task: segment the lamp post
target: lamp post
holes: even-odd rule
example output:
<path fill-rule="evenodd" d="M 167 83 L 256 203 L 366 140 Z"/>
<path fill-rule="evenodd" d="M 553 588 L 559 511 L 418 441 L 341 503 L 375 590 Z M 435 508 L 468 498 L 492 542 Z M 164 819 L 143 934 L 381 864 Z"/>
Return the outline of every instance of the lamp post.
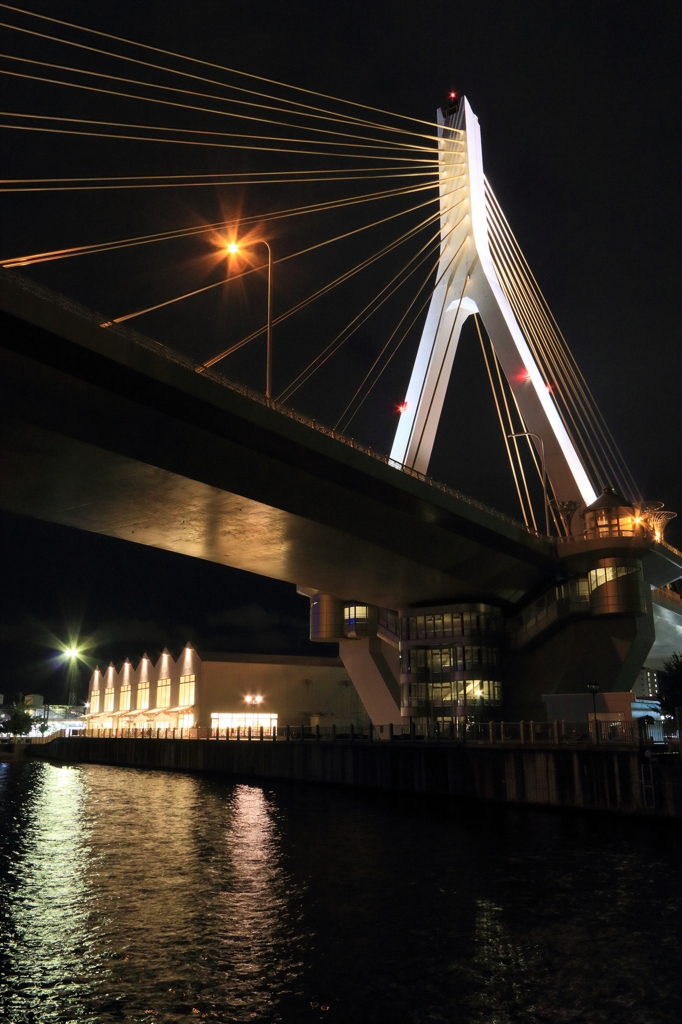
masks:
<path fill-rule="evenodd" d="M 272 288 L 272 252 L 269 243 L 263 239 L 257 239 L 247 243 L 247 247 L 251 247 L 258 244 L 262 244 L 266 246 L 268 253 L 268 280 L 267 303 L 267 330 L 266 353 L 266 388 L 265 392 L 266 398 L 271 399 L 272 342 L 272 308 L 271 304 Z M 233 242 L 227 245 L 227 251 L 230 255 L 239 253 L 239 243 Z"/>
<path fill-rule="evenodd" d="M 514 433 L 507 435 L 509 439 L 521 437 L 531 437 L 535 438 L 539 441 L 541 450 L 541 463 L 544 501 L 546 533 L 549 537 L 549 506 L 548 499 L 547 480 L 544 442 L 541 436 L 533 432 L 526 431 Z"/>
<path fill-rule="evenodd" d="M 588 691 L 592 694 L 593 704 L 593 717 L 595 733 L 595 743 L 599 743 L 599 735 L 596 708 L 596 695 L 599 691 L 599 687 L 597 683 L 589 682 L 586 687 Z"/>

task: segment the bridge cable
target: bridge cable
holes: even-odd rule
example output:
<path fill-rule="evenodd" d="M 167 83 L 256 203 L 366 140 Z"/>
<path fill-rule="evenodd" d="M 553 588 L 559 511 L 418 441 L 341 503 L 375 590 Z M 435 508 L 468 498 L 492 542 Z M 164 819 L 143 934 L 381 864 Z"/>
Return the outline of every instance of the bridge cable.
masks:
<path fill-rule="evenodd" d="M 262 267 L 256 267 L 240 273 L 164 301 L 155 305 L 124 315 L 107 322 L 100 326 L 110 326 L 148 313 L 193 296 L 225 285 L 238 278 L 247 276 L 262 269 Z M 287 261 L 327 245 L 341 240 L 403 215 L 405 211 L 401 211 L 388 217 L 341 234 L 285 256 L 273 260 L 273 266 Z M 203 367 L 208 368 L 237 349 L 233 346 L 207 362 Z M 265 331 L 263 327 L 236 346 L 240 347 Z M 436 218 L 439 214 L 434 214 L 427 218 L 427 222 Z M 420 228 L 419 224 L 416 228 L 410 229 L 409 235 Z M 418 206 L 407 212 L 413 212 Z"/>
<path fill-rule="evenodd" d="M 426 260 L 439 245 L 440 227 L 439 230 L 425 246 L 403 266 L 400 270 L 374 297 L 299 374 L 278 396 L 277 401 L 287 402 L 295 392 L 307 382 L 384 303 L 393 295 Z M 426 253 L 404 277 L 403 275 L 409 266 L 426 247 Z"/>
<path fill-rule="evenodd" d="M 313 373 L 323 365 L 345 342 L 348 338 L 343 338 L 343 340 L 339 341 L 347 329 L 354 324 L 358 317 L 362 316 L 365 312 L 380 295 L 392 284 L 395 279 L 394 278 L 368 305 L 364 307 L 364 308 L 357 317 L 350 321 L 350 323 L 323 349 L 321 353 L 312 360 L 308 365 L 289 386 L 289 387 L 282 392 L 278 399 L 282 401 L 287 401 L 290 396 L 304 383 L 306 382 Z M 456 257 L 457 253 L 455 253 L 450 262 L 443 272 L 445 274 Z M 363 320 L 354 328 L 352 333 L 365 321 Z M 454 225 L 447 234 L 449 234 L 459 225 Z M 438 244 L 442 248 L 442 236 Z M 440 218 L 442 211 L 438 211 L 437 217 Z M 305 374 L 305 379 L 301 379 Z M 371 316 L 375 309 L 369 315 Z M 386 300 L 382 300 L 382 304 Z M 319 359 L 321 362 L 317 363 Z M 338 345 L 335 343 L 339 342 Z"/>
<path fill-rule="evenodd" d="M 403 167 L 396 169 L 395 173 L 368 173 L 373 171 L 390 172 L 391 168 L 363 168 L 366 173 L 360 174 L 354 168 L 298 170 L 291 171 L 251 172 L 262 176 L 250 179 L 247 172 L 228 172 L 171 174 L 165 175 L 126 175 L 88 178 L 84 177 L 0 179 L 0 192 L 11 193 L 58 191 L 86 191 L 115 189 L 194 187 L 218 187 L 246 185 L 291 184 L 348 181 L 371 181 L 385 179 L 420 178 L 432 176 L 434 172 L 428 168 L 410 172 Z M 96 182 L 130 182 L 130 184 L 79 184 Z M 78 183 L 69 187 L 68 182 Z M 292 175 L 306 175 L 298 178 Z M 283 173 L 285 177 L 275 177 Z"/>
<path fill-rule="evenodd" d="M 331 200 L 299 207 L 290 208 L 268 214 L 253 215 L 200 225 L 137 236 L 122 239 L 59 250 L 46 251 L 2 260 L 0 266 L 8 268 L 82 255 L 92 255 L 100 252 L 209 233 L 234 225 L 258 224 L 313 213 L 325 212 L 353 205 L 411 194 L 435 187 L 430 185 L 421 185 L 389 190 L 336 200 Z M 400 211 L 396 216 L 401 216 L 406 211 Z"/>
<path fill-rule="evenodd" d="M 517 474 L 516 466 L 513 458 L 509 442 L 510 435 L 514 433 L 514 429 L 508 430 L 504 423 L 501 409 L 493 379 L 481 331 L 478 314 L 476 313 L 474 317 L 479 340 L 491 389 L 493 396 L 506 450 L 512 473 L 522 514 L 526 527 L 530 526 Z M 516 442 L 517 438 L 511 438 L 512 442 Z M 534 528 L 537 528 L 533 515 Z"/>
<path fill-rule="evenodd" d="M 564 385 L 558 396 L 562 401 L 568 401 L 567 412 L 575 426 L 571 406 L 575 409 L 580 422 L 585 426 L 584 414 L 590 422 L 590 431 L 586 434 L 581 433 L 582 448 L 595 470 L 592 451 L 602 467 L 602 472 L 595 475 L 603 482 L 616 482 L 623 475 L 616 465 L 619 461 L 626 474 L 631 475 L 599 411 L 570 350 L 562 336 L 558 336 L 538 298 L 537 284 L 533 287 L 524 268 L 527 264 L 514 238 L 515 248 L 519 255 L 513 254 L 516 269 L 517 285 L 510 290 L 510 282 L 501 281 L 520 321 L 526 324 L 525 332 L 533 334 L 532 321 L 541 334 L 535 338 L 543 347 L 544 356 L 539 356 L 541 367 L 543 359 L 548 360 L 552 375 Z M 618 485 L 627 492 L 630 488 L 623 478 Z M 603 452 L 610 470 L 606 470 L 598 449 Z M 513 238 L 511 231 L 505 221 L 507 234 Z M 571 435 L 570 426 L 562 415 L 567 429 Z M 528 301 L 535 312 L 529 310 Z M 637 488 L 632 481 L 635 492 Z"/>
<path fill-rule="evenodd" d="M 332 96 L 318 91 L 295 86 L 262 76 L 256 75 L 153 46 L 81 25 L 23 9 L 6 3 L 0 3 L 0 8 L 13 11 L 22 15 L 49 22 L 101 37 L 203 66 L 217 69 L 228 73 L 282 87 L 297 92 L 315 96 L 326 100 L 330 100 L 384 115 L 389 114 L 399 119 L 433 127 L 432 122 L 392 112 L 388 112 L 369 105 Z M 42 34 L 14 25 L 6 26 L 20 32 L 38 35 Z M 74 42 L 73 45 L 96 52 L 103 53 L 92 47 L 88 47 Z M 186 73 L 167 68 L 161 69 L 187 77 Z M 123 60 L 133 61 L 135 59 L 113 54 Z M 59 39 L 57 40 L 68 45 L 69 40 Z M 136 60 L 135 63 L 147 63 Z M 150 64 L 149 67 L 158 67 Z"/>
<path fill-rule="evenodd" d="M 376 357 L 357 389 L 334 425 L 333 429 L 345 433 L 367 398 L 395 355 L 422 311 L 431 298 L 432 288 L 405 331 L 397 343 L 358 404 L 351 414 L 347 415 L 352 406 L 408 315 L 437 270 L 440 259 L 440 252 L 436 260 L 428 270 L 422 284 L 404 312 L 396 326 Z"/>
<path fill-rule="evenodd" d="M 318 298 L 324 295 L 385 255 L 393 251 L 405 241 L 413 237 L 431 223 L 438 219 L 439 214 L 435 213 L 429 217 L 419 225 L 398 238 L 361 263 L 346 271 L 288 310 L 273 319 L 272 324 L 276 326 Z M 210 368 L 267 331 L 267 326 L 262 326 L 203 364 L 202 369 Z"/>
<path fill-rule="evenodd" d="M 262 116 L 251 115 L 234 111 L 202 107 L 190 104 L 98 88 L 76 83 L 3 70 L 4 74 L 31 80 L 105 94 L 187 110 L 277 126 L 295 128 L 300 131 L 341 136 L 346 139 L 356 139 L 367 142 L 373 142 L 371 137 L 338 130 L 321 128 L 313 125 L 290 123 Z M 261 110 L 263 105 L 216 95 L 189 91 L 166 85 L 85 69 L 17 56 L 0 52 L 0 58 L 57 70 L 170 92 L 216 100 L 220 102 L 228 101 Z M 413 150 L 437 153 L 435 146 L 438 136 L 428 137 L 435 145 L 427 146 L 375 137 L 374 141 L 381 141 L 382 147 L 392 149 Z M 336 118 L 325 118 L 325 120 L 338 123 Z M 300 116 L 298 112 L 292 111 L 293 115 Z M 320 120 L 319 115 L 311 115 Z"/>
<path fill-rule="evenodd" d="M 308 156 L 328 156 L 333 155 L 326 152 L 270 146 L 257 146 L 244 144 L 206 141 L 195 139 L 165 138 L 153 136 L 132 135 L 120 133 L 84 131 L 48 126 L 22 125 L 7 123 L 0 123 L 0 129 L 72 136 L 90 138 L 100 138 L 116 140 L 159 143 L 167 145 L 179 145 L 196 147 L 255 152 L 281 153 Z M 431 160 L 416 160 L 412 157 L 384 156 L 375 154 L 333 153 L 336 159 L 398 161 L 412 167 L 435 163 Z M 192 130 L 179 129 L 188 133 Z M 76 119 L 67 119 L 73 122 Z"/>

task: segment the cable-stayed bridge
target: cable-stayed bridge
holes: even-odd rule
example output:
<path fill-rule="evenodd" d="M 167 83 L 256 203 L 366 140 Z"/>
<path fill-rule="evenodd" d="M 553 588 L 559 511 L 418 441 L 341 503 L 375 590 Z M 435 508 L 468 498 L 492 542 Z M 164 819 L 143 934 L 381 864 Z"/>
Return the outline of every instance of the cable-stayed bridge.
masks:
<path fill-rule="evenodd" d="M 89 90 L 121 101 L 160 102 L 192 119 L 176 125 L 13 113 L 4 128 L 179 146 L 209 146 L 290 161 L 288 166 L 221 172 L 17 179 L 5 182 L 5 191 L 31 194 L 217 186 L 350 186 L 350 194 L 216 221 L 17 255 L 2 260 L 3 466 L 0 501 L 6 509 L 208 559 L 295 583 L 310 596 L 312 638 L 339 641 L 342 657 L 373 719 L 541 713 L 541 694 L 580 691 L 595 677 L 603 689 L 628 689 L 647 658 L 669 655 L 681 636 L 676 592 L 660 590 L 682 575 L 682 556 L 662 537 L 669 514 L 656 502 L 644 502 L 485 177 L 479 124 L 466 98 L 454 96 L 433 125 L 359 106 L 284 90 L 284 99 L 225 81 L 226 69 L 172 66 L 182 55 L 150 56 L 148 47 L 107 36 L 106 46 L 84 47 L 108 61 L 126 60 L 144 79 L 41 61 L 62 88 Z M 426 477 L 463 327 L 469 319 L 475 329 L 523 522 L 519 522 Z M 210 240 L 213 272 L 231 251 L 227 275 L 119 315 L 100 316 L 12 273 L 13 269 L 141 251 L 179 241 Z M 130 329 L 133 319 L 171 311 L 260 277 L 268 266 L 268 322 L 243 331 L 211 356 L 211 331 L 193 330 L 189 339 L 164 346 Z M 416 354 L 394 441 L 384 454 L 345 436 L 412 345 Z M 274 330 L 276 386 L 267 398 L 215 371 L 268 337 L 268 367 Z M 288 223 L 320 222 L 332 212 L 344 218 L 331 237 L 303 239 L 264 265 L 252 255 Z M 343 353 L 372 321 L 369 367 L 350 397 L 337 400 L 346 378 Z M 292 261 L 310 259 L 284 312 L 271 312 L 271 285 Z M 354 316 L 340 303 L 341 327 L 331 329 L 329 297 L 379 271 L 384 275 L 365 288 Z M 290 408 L 297 391 L 309 406 L 335 404 L 328 428 Z M 314 275 L 336 245 L 352 247 L 351 266 L 335 265 L 332 281 Z M 228 115 L 248 125 L 247 133 L 194 127 L 198 119 Z M 371 232 L 392 230 L 369 255 L 357 260 L 357 246 Z M 366 225 L 347 219 L 376 204 L 395 204 Z M 278 384 L 277 351 L 289 348 L 289 384 Z M 306 315 L 316 331 L 300 329 L 293 346 L 284 332 Z M 168 84 L 179 74 L 191 79 L 191 89 Z M 391 187 L 357 192 L 375 178 Z M 331 338 L 320 348 L 320 324 Z M 303 156 L 316 166 L 291 167 Z M 16 55 L 22 66 L 41 62 Z"/>

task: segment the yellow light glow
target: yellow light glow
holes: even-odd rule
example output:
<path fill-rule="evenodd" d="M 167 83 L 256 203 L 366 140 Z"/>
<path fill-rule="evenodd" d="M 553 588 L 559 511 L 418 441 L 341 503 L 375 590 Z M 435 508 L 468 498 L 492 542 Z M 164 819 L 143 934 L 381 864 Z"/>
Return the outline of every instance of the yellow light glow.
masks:
<path fill-rule="evenodd" d="M 64 650 L 64 656 L 70 659 L 74 659 L 78 657 L 79 653 L 78 649 L 71 647 Z"/>
<path fill-rule="evenodd" d="M 230 254 L 237 254 L 239 251 L 239 247 L 237 243 L 233 242 L 227 245 L 227 252 Z"/>

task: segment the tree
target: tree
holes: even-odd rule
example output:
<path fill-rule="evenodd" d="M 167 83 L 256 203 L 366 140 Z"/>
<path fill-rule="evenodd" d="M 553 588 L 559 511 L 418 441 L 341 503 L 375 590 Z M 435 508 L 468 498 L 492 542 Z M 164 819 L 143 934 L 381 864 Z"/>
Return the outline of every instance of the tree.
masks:
<path fill-rule="evenodd" d="M 682 707 L 682 655 L 674 652 L 669 660 L 664 662 L 664 671 L 658 674 L 658 685 L 659 697 L 663 710 L 667 713 L 673 715 L 676 707 Z"/>
<path fill-rule="evenodd" d="M 32 717 L 23 705 L 16 705 L 12 714 L 0 727 L 3 733 L 14 735 L 27 735 L 30 731 L 32 727 Z"/>

